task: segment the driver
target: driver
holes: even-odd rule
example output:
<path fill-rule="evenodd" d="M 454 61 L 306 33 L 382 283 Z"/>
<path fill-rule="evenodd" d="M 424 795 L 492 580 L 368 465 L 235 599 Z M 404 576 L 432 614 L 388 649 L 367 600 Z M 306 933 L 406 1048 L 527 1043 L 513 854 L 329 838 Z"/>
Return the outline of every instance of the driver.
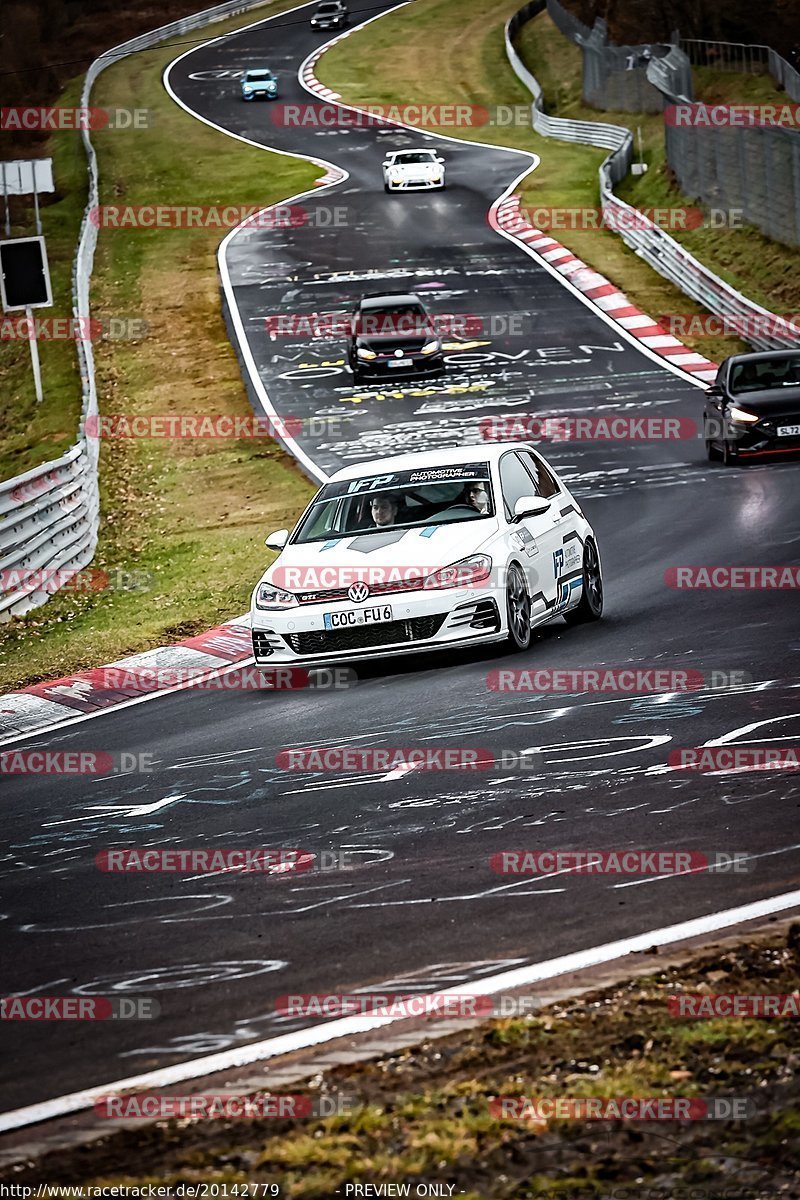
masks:
<path fill-rule="evenodd" d="M 464 503 L 478 510 L 481 515 L 487 515 L 489 508 L 489 500 L 487 491 L 484 483 L 478 481 L 466 486 L 464 494 Z"/>
<path fill-rule="evenodd" d="M 371 498 L 370 509 L 372 520 L 376 527 L 383 528 L 395 525 L 399 508 L 399 503 L 397 497 L 389 493 L 382 493 Z"/>

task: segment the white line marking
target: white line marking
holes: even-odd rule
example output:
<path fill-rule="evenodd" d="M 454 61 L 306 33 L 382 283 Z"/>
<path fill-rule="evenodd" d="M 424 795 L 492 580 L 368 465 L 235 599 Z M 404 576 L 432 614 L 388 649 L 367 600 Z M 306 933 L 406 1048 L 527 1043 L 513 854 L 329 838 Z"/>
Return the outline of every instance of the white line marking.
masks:
<path fill-rule="evenodd" d="M 93 1107 L 96 1100 L 111 1093 L 161 1088 L 245 1065 L 412 1019 L 407 1017 L 354 1016 L 341 1019 L 108 1083 L 0 1114 L 0 1133 Z M 543 981 L 571 972 L 613 961 L 636 952 L 645 952 L 655 945 L 676 942 L 712 933 L 722 928 L 800 907 L 800 890 L 791 892 L 683 922 L 470 982 L 470 994 L 489 995 Z M 463 994 L 464 984 L 444 990 L 442 994 Z"/>

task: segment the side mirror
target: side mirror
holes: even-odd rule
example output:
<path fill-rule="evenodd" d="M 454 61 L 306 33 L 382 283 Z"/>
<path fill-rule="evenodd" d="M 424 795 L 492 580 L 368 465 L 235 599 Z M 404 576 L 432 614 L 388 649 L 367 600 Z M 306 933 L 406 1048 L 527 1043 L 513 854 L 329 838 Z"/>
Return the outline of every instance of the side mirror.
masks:
<path fill-rule="evenodd" d="M 265 546 L 270 549 L 280 551 L 284 549 L 288 540 L 289 532 L 286 528 L 272 532 L 265 540 Z"/>
<path fill-rule="evenodd" d="M 723 391 L 721 387 L 717 384 L 713 384 L 707 389 L 706 394 L 711 396 L 718 397 L 723 395 Z"/>
<path fill-rule="evenodd" d="M 517 521 L 525 517 L 543 515 L 549 511 L 553 500 L 531 495 L 520 497 L 516 502 L 514 508 L 514 520 Z"/>
<path fill-rule="evenodd" d="M 442 157 L 437 155 L 436 157 L 436 161 L 440 164 L 444 164 L 446 160 Z"/>

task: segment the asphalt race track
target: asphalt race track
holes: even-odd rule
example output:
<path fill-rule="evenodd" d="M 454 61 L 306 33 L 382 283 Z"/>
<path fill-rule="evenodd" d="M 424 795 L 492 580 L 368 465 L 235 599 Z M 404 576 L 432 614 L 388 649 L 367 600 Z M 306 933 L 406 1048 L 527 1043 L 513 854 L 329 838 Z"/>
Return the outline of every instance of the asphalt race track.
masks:
<path fill-rule="evenodd" d="M 162 1009 L 158 1021 L 7 1025 L 0 1029 L 4 1051 L 27 1065 L 0 1082 L 2 1111 L 302 1027 L 273 1011 L 278 995 L 389 987 L 428 991 L 790 891 L 797 884 L 800 849 L 797 778 L 784 770 L 705 774 L 668 768 L 670 750 L 718 742 L 785 747 L 800 743 L 797 596 L 790 591 L 678 591 L 665 584 L 665 571 L 677 565 L 797 563 L 800 534 L 800 464 L 787 462 L 729 470 L 706 463 L 701 440 L 554 444 L 544 448 L 595 524 L 604 566 L 607 616 L 597 625 L 571 630 L 558 618 L 536 635 L 529 653 L 517 658 L 495 648 L 370 664 L 349 690 L 177 693 L 25 742 L 26 748 L 96 749 L 152 754 L 153 771 L 87 779 L 6 778 L 2 806 L 9 844 L 1 860 L 5 993 L 155 996 Z M 635 347 L 539 264 L 488 226 L 486 211 L 530 163 L 528 155 L 433 139 L 392 128 L 308 129 L 277 125 L 269 103 L 243 104 L 232 72 L 267 64 L 279 74 L 282 104 L 313 102 L 297 81 L 299 64 L 328 36 L 311 32 L 301 9 L 183 55 L 168 75 L 171 89 L 196 114 L 255 142 L 324 159 L 349 172 L 345 182 L 300 201 L 309 218 L 303 225 L 236 234 L 226 254 L 235 300 L 263 384 L 280 418 L 301 418 L 300 448 L 323 473 L 372 456 L 479 440 L 479 419 L 521 413 L 627 413 L 700 419 L 703 391 Z M 386 391 L 353 387 L 340 343 L 268 336 L 266 316 L 346 309 L 363 292 L 396 287 L 420 290 L 434 313 L 479 314 L 489 334 L 453 341 L 445 380 Z M 94 855 L 111 847 L 146 846 L 291 847 L 349 852 L 352 870 L 304 875 L 104 875 Z M 499 876 L 488 865 L 492 853 L 519 847 L 720 851 L 744 854 L 745 871 L 629 878 L 562 873 L 545 877 Z M 748 682 L 670 695 L 530 695 L 489 691 L 486 675 L 499 667 L 581 668 L 601 665 L 746 672 Z M 343 775 L 278 770 L 275 755 L 286 747 L 470 747 L 537 752 L 536 769 Z M 448 189 L 431 195 L 385 195 L 379 167 L 385 150 L 426 140 L 447 158 Z M 324 223 L 331 206 L 346 210 L 345 223 L 332 229 Z M 511 314 L 522 314 L 522 331 L 505 332 Z"/>

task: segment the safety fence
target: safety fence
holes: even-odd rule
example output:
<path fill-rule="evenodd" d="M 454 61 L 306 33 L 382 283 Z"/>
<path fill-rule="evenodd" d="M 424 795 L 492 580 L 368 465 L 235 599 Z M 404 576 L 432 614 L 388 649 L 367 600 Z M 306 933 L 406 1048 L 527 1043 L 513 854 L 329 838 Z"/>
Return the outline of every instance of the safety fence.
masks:
<path fill-rule="evenodd" d="M 757 349 L 781 348 L 800 344 L 800 329 L 742 295 L 693 256 L 656 224 L 614 194 L 613 188 L 628 172 L 632 156 L 632 132 L 625 127 L 602 122 L 577 121 L 549 116 L 545 113 L 541 87 L 516 50 L 512 41 L 522 26 L 547 8 L 548 14 L 553 0 L 532 0 L 509 19 L 505 31 L 506 54 L 516 75 L 533 95 L 532 120 L 534 129 L 544 136 L 609 148 L 612 152 L 601 165 L 599 171 L 600 199 L 607 226 L 617 232 L 644 261 L 715 315 L 738 318 L 749 342 Z M 658 71 L 654 63 L 648 69 Z"/>
<path fill-rule="evenodd" d="M 64 455 L 0 484 L 0 623 L 18 617 L 45 603 L 57 589 L 70 585 L 73 575 L 90 562 L 96 550 L 100 517 L 98 473 L 99 442 L 86 435 L 87 420 L 98 412 L 93 347 L 90 339 L 76 340 L 82 391 L 82 406 L 77 441 Z M 92 86 L 103 70 L 130 55 L 154 47 L 174 37 L 264 5 L 268 0 L 231 0 L 129 40 L 97 57 L 87 71 L 79 105 L 88 109 Z M 82 220 L 72 272 L 73 315 L 88 326 L 90 314 L 90 282 L 98 231 L 97 225 L 90 219 L 90 211 L 99 204 L 97 159 L 88 129 L 80 130 L 88 164 L 88 197 Z"/>
<path fill-rule="evenodd" d="M 686 97 L 680 94 L 679 81 L 671 74 L 655 82 L 670 103 L 665 113 L 665 145 L 668 164 L 685 193 L 713 207 L 735 212 L 737 222 L 754 226 L 771 239 L 792 246 L 800 245 L 800 114 L 777 95 L 773 104 L 731 106 L 681 103 Z M 769 75 L 791 100 L 800 100 L 800 74 L 771 47 L 682 39 L 681 48 L 693 65 L 721 71 Z"/>

